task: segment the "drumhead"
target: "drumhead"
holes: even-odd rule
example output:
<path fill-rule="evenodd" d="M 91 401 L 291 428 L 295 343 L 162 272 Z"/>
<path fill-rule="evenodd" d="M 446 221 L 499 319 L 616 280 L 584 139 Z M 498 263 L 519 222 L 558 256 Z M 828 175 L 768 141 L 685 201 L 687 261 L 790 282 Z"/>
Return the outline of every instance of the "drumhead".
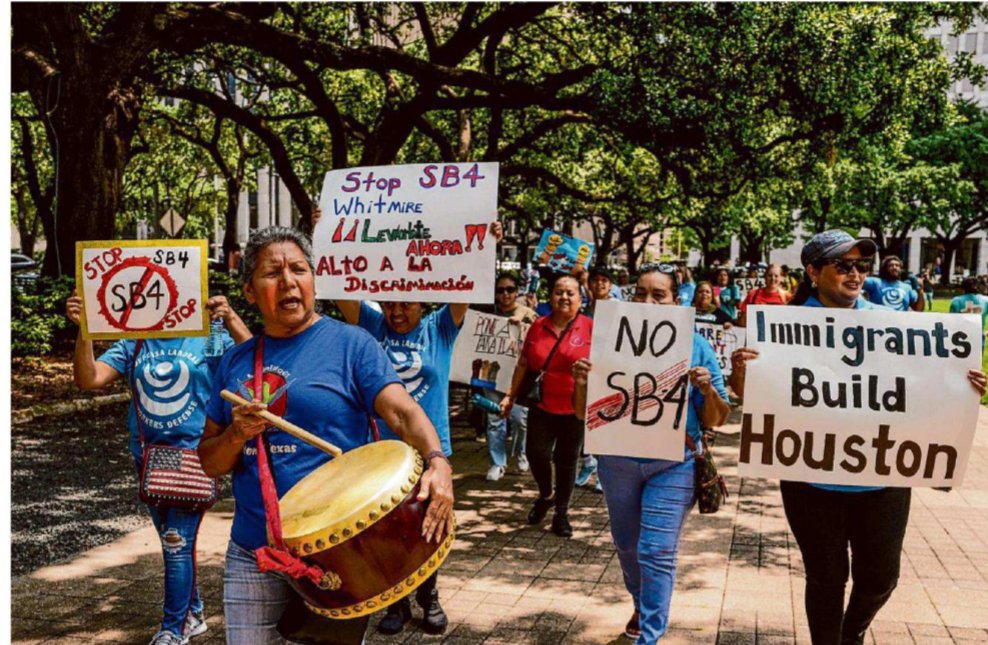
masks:
<path fill-rule="evenodd" d="M 310 473 L 293 487 L 280 501 L 283 537 L 289 548 L 296 547 L 302 555 L 329 548 L 349 539 L 377 521 L 404 499 L 414 486 L 422 472 L 422 461 L 417 451 L 405 443 L 393 439 L 371 443 L 343 454 Z"/>

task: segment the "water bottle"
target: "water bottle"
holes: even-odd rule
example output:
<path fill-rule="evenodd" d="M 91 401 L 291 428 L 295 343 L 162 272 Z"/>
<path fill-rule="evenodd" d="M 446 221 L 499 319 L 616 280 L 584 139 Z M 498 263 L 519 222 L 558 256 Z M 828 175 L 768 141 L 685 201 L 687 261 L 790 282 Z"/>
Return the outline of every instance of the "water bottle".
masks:
<path fill-rule="evenodd" d="M 486 397 L 478 393 L 472 396 L 472 400 L 473 404 L 490 413 L 495 414 L 501 414 L 501 409 L 499 404 L 492 401 Z"/>
<path fill-rule="evenodd" d="M 222 355 L 224 351 L 223 333 L 224 331 L 224 321 L 220 319 L 210 321 L 210 332 L 206 342 L 205 353 L 206 357 L 217 357 Z"/>

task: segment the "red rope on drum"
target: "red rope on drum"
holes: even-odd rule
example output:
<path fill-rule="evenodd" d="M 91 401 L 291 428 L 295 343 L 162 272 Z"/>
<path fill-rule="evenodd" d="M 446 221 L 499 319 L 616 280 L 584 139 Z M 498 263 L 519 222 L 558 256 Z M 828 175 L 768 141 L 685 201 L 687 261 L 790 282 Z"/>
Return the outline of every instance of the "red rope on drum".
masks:
<path fill-rule="evenodd" d="M 266 447 L 262 433 L 256 437 L 258 474 L 268 530 L 273 546 L 267 546 L 256 549 L 255 554 L 259 570 L 263 572 L 274 571 L 280 572 L 294 579 L 306 578 L 318 586 L 325 572 L 319 567 L 308 563 L 290 553 L 284 543 L 277 492 L 270 466 Z M 264 337 L 262 333 L 257 339 L 254 355 L 254 400 L 263 402 L 263 349 Z"/>

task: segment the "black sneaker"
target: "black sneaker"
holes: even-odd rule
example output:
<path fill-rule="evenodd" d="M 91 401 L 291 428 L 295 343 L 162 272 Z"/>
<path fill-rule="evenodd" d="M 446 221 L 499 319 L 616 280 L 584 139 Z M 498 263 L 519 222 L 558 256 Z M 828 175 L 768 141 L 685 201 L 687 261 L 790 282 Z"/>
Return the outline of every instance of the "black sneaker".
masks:
<path fill-rule="evenodd" d="M 548 512 L 555 502 L 552 498 L 546 499 L 539 498 L 534 504 L 528 515 L 528 524 L 533 525 L 541 523 L 545 518 Z"/>
<path fill-rule="evenodd" d="M 558 511 L 553 518 L 551 528 L 556 535 L 563 538 L 571 538 L 573 531 L 566 514 L 560 514 Z"/>
<path fill-rule="evenodd" d="M 380 622 L 377 628 L 380 633 L 388 635 L 398 634 L 403 630 L 404 625 L 412 618 L 410 602 L 407 597 L 391 605 L 387 609 L 385 617 Z"/>
<path fill-rule="evenodd" d="M 439 602 L 437 589 L 432 589 L 430 594 L 424 597 L 421 595 L 417 594 L 416 599 L 423 611 L 422 631 L 434 635 L 444 633 L 448 625 L 448 619 Z"/>

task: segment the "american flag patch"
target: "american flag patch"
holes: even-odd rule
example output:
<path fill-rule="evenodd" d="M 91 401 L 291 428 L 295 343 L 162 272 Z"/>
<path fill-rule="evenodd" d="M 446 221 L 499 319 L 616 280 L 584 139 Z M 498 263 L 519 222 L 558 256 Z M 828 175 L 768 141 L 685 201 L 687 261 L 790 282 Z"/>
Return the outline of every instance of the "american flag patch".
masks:
<path fill-rule="evenodd" d="M 148 447 L 148 453 L 145 466 L 142 496 L 148 501 L 156 501 L 163 504 L 180 502 L 193 503 L 211 502 L 216 494 L 216 481 L 204 473 L 197 452 L 192 449 L 153 445 Z"/>

